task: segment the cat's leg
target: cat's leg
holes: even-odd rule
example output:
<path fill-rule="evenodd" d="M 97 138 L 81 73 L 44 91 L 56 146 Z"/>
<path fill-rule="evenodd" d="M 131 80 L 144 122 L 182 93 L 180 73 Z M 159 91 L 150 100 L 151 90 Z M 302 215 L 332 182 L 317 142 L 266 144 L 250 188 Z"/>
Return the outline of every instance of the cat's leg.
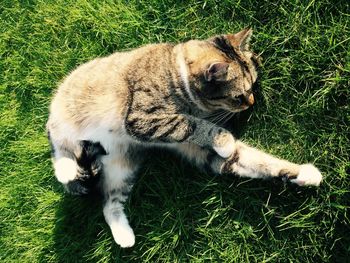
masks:
<path fill-rule="evenodd" d="M 221 173 L 226 174 L 235 174 L 244 177 L 259 178 L 280 177 L 284 180 L 288 180 L 301 186 L 308 185 L 313 185 L 318 186 L 322 180 L 322 176 L 319 170 L 313 164 L 304 164 L 300 165 L 284 160 L 280 159 L 249 146 L 240 141 L 236 141 L 235 150 L 231 157 L 225 160 L 221 168 Z"/>
<path fill-rule="evenodd" d="M 138 140 L 162 143 L 182 143 L 184 142 L 196 144 L 201 147 L 213 149 L 219 155 L 224 158 L 229 157 L 234 152 L 235 140 L 232 134 L 224 128 L 219 127 L 211 122 L 188 115 L 182 114 L 154 115 L 140 115 L 135 113 L 130 113 L 126 123 L 126 127 L 130 135 L 137 138 Z"/>
<path fill-rule="evenodd" d="M 173 149 L 178 153 L 191 164 L 194 165 L 201 170 L 205 172 L 211 173 L 220 174 L 223 166 L 226 160 L 218 155 L 217 153 L 210 149 L 201 147 L 196 144 L 192 143 L 183 143 L 174 145 L 171 149 Z"/>
<path fill-rule="evenodd" d="M 201 169 L 218 174 L 234 174 L 238 176 L 254 178 L 264 178 L 279 177 L 283 180 L 288 180 L 301 186 L 304 185 L 319 185 L 322 179 L 321 173 L 311 164 L 306 164 L 300 165 L 283 160 L 248 146 L 237 139 L 234 153 L 230 158 L 226 159 L 221 157 L 214 152 L 191 143 L 184 143 L 177 145 L 175 149 L 184 157 Z"/>
<path fill-rule="evenodd" d="M 100 160 L 100 156 L 107 154 L 104 149 L 100 144 L 89 141 L 79 141 L 74 144 L 72 143 L 69 144 L 55 141 L 48 135 L 52 150 L 52 159 L 56 177 L 58 181 L 62 183 L 67 191 L 72 194 L 79 195 L 86 194 L 95 188 L 101 172 L 102 168 Z"/>
<path fill-rule="evenodd" d="M 207 121 L 194 118 L 187 118 L 188 123 L 196 123 L 192 127 L 192 133 L 183 141 L 195 144 L 201 149 L 208 147 L 214 149 L 218 156 L 210 154 L 206 155 L 207 165 L 216 173 L 221 162 L 223 162 L 218 173 L 233 173 L 240 176 L 256 178 L 277 177 L 281 177 L 285 180 L 289 180 L 293 183 L 300 185 L 314 185 L 318 186 L 322 180 L 322 176 L 318 169 L 311 164 L 298 165 L 272 156 L 249 146 L 240 141 L 235 139 L 229 131 L 207 122 Z M 201 156 L 197 150 L 196 156 Z M 228 157 L 228 160 L 222 161 Z M 198 157 L 196 159 L 198 163 Z"/>
<path fill-rule="evenodd" d="M 133 136 L 135 136 L 142 140 L 165 143 L 191 143 L 203 148 L 213 149 L 221 158 L 229 158 L 221 168 L 220 173 L 234 173 L 241 176 L 246 176 L 255 178 L 283 176 L 284 178 L 288 178 L 293 182 L 299 185 L 319 185 L 322 177 L 319 171 L 311 164 L 300 165 L 294 164 L 284 160 L 279 159 L 250 147 L 235 139 L 231 133 L 225 129 L 217 126 L 211 122 L 193 117 L 188 115 L 180 114 L 152 116 L 150 115 L 146 118 L 130 114 L 127 124 L 127 128 Z M 216 164 L 219 158 L 214 158 Z"/>
<path fill-rule="evenodd" d="M 133 178 L 138 166 L 127 157 L 120 154 L 110 154 L 102 159 L 104 171 L 103 180 L 104 204 L 103 212 L 106 221 L 110 227 L 113 236 L 116 243 L 123 247 L 130 247 L 134 245 L 135 241 L 134 232 L 130 226 L 124 211 L 124 203 L 127 199 L 132 187 Z"/>

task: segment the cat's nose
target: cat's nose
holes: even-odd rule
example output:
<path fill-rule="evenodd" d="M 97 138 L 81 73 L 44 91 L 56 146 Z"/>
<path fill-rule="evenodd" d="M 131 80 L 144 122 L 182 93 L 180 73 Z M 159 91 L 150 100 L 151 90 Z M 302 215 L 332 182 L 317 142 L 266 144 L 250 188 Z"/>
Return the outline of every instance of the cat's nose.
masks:
<path fill-rule="evenodd" d="M 250 106 L 252 106 L 254 103 L 255 101 L 254 96 L 252 93 L 250 94 L 246 97 L 247 104 Z"/>
<path fill-rule="evenodd" d="M 243 94 L 237 97 L 239 101 L 239 104 L 243 106 L 252 106 L 254 104 L 255 100 L 254 95 L 251 93 L 247 94 Z"/>

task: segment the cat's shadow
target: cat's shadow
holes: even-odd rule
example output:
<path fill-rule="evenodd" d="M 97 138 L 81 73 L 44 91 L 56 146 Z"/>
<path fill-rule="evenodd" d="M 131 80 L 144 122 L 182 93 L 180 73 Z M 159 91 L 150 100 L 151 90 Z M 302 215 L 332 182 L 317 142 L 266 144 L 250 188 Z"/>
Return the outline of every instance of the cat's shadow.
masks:
<path fill-rule="evenodd" d="M 276 228 L 280 223 L 275 216 L 270 214 L 267 219 L 265 212 L 274 209 L 278 212 L 278 217 L 282 218 L 293 212 L 295 208 L 300 206 L 315 190 L 297 188 L 291 185 L 287 186 L 277 180 L 264 181 L 260 180 L 249 180 L 225 176 L 216 177 L 212 175 L 200 173 L 196 168 L 170 153 L 165 153 L 160 150 L 153 150 L 148 156 L 144 166 L 139 173 L 139 178 L 136 183 L 132 194 L 126 206 L 126 211 L 136 235 L 136 243 L 133 248 L 122 249 L 114 243 L 110 230 L 104 220 L 102 213 L 102 196 L 75 197 L 65 194 L 63 198 L 58 205 L 56 212 L 56 223 L 54 231 L 54 253 L 57 262 L 95 262 L 105 257 L 108 250 L 109 261 L 118 262 L 134 261 L 143 257 L 143 253 L 151 248 L 149 240 L 160 238 L 166 244 L 172 243 L 174 252 L 180 260 L 186 257 L 186 253 L 195 253 L 198 249 L 195 244 L 205 242 L 206 237 L 197 233 L 198 229 L 203 227 L 203 222 L 209 221 L 212 212 L 219 208 L 225 211 L 224 218 L 219 217 L 209 223 L 214 230 L 224 222 L 228 225 L 227 231 L 231 231 L 230 226 L 255 229 L 261 229 L 261 235 L 267 235 L 266 225 L 270 228 Z M 240 138 L 252 113 L 250 109 L 236 116 L 225 127 L 234 131 L 235 136 Z M 288 241 L 288 234 L 284 233 L 279 237 Z"/>
<path fill-rule="evenodd" d="M 73 196 L 63 193 L 63 197 L 58 204 L 56 211 L 56 221 L 54 231 L 54 245 L 53 249 L 55 254 L 55 261 L 60 262 L 86 262 L 88 256 L 93 250 L 99 235 L 103 228 L 104 221 L 101 208 L 101 198 L 98 196 L 91 196 L 83 197 Z"/>
<path fill-rule="evenodd" d="M 198 229 L 203 227 L 203 222 L 209 220 L 211 211 L 219 207 L 225 210 L 225 218 L 216 218 L 210 224 L 214 229 L 224 221 L 230 224 L 249 227 L 253 229 L 264 229 L 264 223 L 273 228 L 279 223 L 272 216 L 266 224 L 263 217 L 263 211 L 272 207 L 277 209 L 280 217 L 290 214 L 295 207 L 299 207 L 310 194 L 310 190 L 305 191 L 293 186 L 285 186 L 282 182 L 272 181 L 246 180 L 232 177 L 216 177 L 212 175 L 199 173 L 197 169 L 168 153 L 161 153 L 155 151 L 153 157 L 148 157 L 150 161 L 140 172 L 132 194 L 129 201 L 126 205 L 126 211 L 129 216 L 131 225 L 134 229 L 136 236 L 136 243 L 134 248 L 122 249 L 114 243 L 112 236 L 102 214 L 102 200 L 101 196 L 76 197 L 65 194 L 57 206 L 56 215 L 56 224 L 54 230 L 54 254 L 56 262 L 95 262 L 106 256 L 106 250 L 109 256 L 108 260 L 115 262 L 130 262 L 141 258 L 154 242 L 148 241 L 159 237 L 165 243 L 174 242 L 174 237 L 179 238 L 174 244 L 174 254 L 179 255 L 179 259 L 186 257 L 185 253 L 189 253 L 199 250 L 194 244 L 203 242 L 206 238 L 198 234 Z M 288 240 L 287 234 L 284 239 Z"/>

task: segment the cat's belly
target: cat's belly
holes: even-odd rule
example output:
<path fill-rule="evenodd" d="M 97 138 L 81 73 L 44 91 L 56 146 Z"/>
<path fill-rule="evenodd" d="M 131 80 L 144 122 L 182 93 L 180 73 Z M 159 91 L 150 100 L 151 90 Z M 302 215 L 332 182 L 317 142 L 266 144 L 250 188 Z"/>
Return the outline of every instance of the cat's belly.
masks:
<path fill-rule="evenodd" d="M 48 123 L 48 130 L 49 130 L 51 139 L 58 144 L 73 150 L 78 143 L 83 140 L 94 142 L 99 142 L 108 154 L 122 154 L 126 152 L 128 148 L 128 145 L 134 141 L 126 132 L 124 127 L 122 118 L 119 119 L 115 118 L 111 119 L 107 118 L 100 120 L 91 121 L 86 125 L 78 127 L 75 125 L 64 120 L 56 118 L 56 123 Z"/>
<path fill-rule="evenodd" d="M 77 140 L 87 140 L 100 143 L 106 151 L 107 153 L 112 155 L 117 154 L 125 154 L 130 144 L 134 141 L 126 132 L 121 125 L 117 128 L 110 127 L 106 125 L 107 126 L 99 125 L 101 126 L 89 127 L 85 128 L 78 137 Z"/>

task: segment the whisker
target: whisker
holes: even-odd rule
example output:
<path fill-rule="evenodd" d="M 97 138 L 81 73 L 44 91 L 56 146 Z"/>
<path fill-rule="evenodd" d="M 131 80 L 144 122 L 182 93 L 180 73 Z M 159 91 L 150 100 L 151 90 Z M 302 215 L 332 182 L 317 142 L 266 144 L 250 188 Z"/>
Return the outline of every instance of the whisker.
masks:
<path fill-rule="evenodd" d="M 218 114 L 211 119 L 215 120 L 220 119 L 224 116 L 225 116 L 227 112 L 223 111 L 221 111 L 220 114 Z"/>
<path fill-rule="evenodd" d="M 212 128 L 217 125 L 218 121 L 219 123 L 221 119 L 225 117 L 226 113 L 222 113 L 221 115 L 216 117 L 215 119 L 210 122 L 212 123 L 211 128 Z"/>
<path fill-rule="evenodd" d="M 231 114 L 231 112 L 225 111 L 221 117 L 214 122 L 215 125 L 222 122 L 224 120 Z"/>
<path fill-rule="evenodd" d="M 220 110 L 218 111 L 212 112 L 207 114 L 203 114 L 202 117 L 204 118 L 208 118 L 208 119 L 219 116 L 220 115 L 224 112 Z"/>
<path fill-rule="evenodd" d="M 223 124 L 227 123 L 235 114 L 235 112 L 231 112 L 230 115 L 225 119 L 227 120 L 224 120 Z"/>
<path fill-rule="evenodd" d="M 212 121 L 212 122 L 217 119 L 222 117 L 225 112 L 223 111 L 219 111 L 214 114 L 211 114 L 213 115 L 207 117 L 207 119 Z"/>

